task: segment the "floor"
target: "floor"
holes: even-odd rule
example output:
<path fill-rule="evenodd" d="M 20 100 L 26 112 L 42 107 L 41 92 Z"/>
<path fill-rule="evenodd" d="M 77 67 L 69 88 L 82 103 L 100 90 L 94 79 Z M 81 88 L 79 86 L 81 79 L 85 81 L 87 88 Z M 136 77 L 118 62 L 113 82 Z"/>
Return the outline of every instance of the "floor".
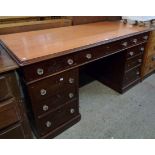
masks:
<path fill-rule="evenodd" d="M 82 116 L 81 121 L 55 138 L 62 139 L 87 139 L 85 138 L 92 139 L 142 139 L 155 138 L 155 74 L 154 74 L 127 92 L 125 94 L 121 95 L 109 88 L 103 85 L 97 81 L 90 83 L 81 88 L 80 89 L 80 112 Z"/>

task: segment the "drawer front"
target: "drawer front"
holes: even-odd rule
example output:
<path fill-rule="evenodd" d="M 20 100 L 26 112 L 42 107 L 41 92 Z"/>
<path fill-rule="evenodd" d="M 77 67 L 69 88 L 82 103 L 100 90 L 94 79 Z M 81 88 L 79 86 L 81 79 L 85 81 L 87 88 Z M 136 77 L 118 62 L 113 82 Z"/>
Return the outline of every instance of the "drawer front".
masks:
<path fill-rule="evenodd" d="M 38 103 L 45 100 L 50 98 L 55 95 L 63 91 L 65 92 L 66 89 L 70 89 L 70 91 L 75 91 L 78 87 L 78 69 L 74 69 L 74 70 L 67 71 L 54 76 L 52 76 L 43 80 L 41 80 L 32 84 L 28 85 L 28 89 L 30 97 L 32 102 L 38 102 Z"/>
<path fill-rule="evenodd" d="M 140 78 L 140 67 L 138 67 L 126 73 L 125 74 L 123 83 L 123 87 L 127 86 L 128 85 L 136 80 Z"/>
<path fill-rule="evenodd" d="M 33 105 L 33 109 L 35 113 L 38 117 L 43 114 L 46 114 L 47 112 L 55 110 L 66 104 L 66 103 L 71 101 L 75 99 L 78 99 L 78 94 L 77 90 L 73 89 L 75 90 L 66 89 L 65 91 L 63 90 L 60 92 L 43 101 L 39 102 L 32 103 Z"/>
<path fill-rule="evenodd" d="M 55 129 L 66 122 L 77 116 L 79 113 L 78 101 L 76 100 L 72 102 L 71 102 L 59 109 L 54 112 L 53 112 L 42 118 L 37 120 L 37 125 L 41 135 L 45 135 L 44 134 L 49 132 Z"/>
<path fill-rule="evenodd" d="M 147 57 L 146 63 L 144 67 L 145 67 L 144 70 L 144 74 L 146 75 L 155 70 L 155 54 L 148 56 L 148 59 Z"/>
<path fill-rule="evenodd" d="M 12 95 L 11 92 L 9 85 L 7 81 L 7 78 L 4 76 L 0 76 L 0 101 L 7 100 L 5 99 L 11 98 Z"/>
<path fill-rule="evenodd" d="M 42 62 L 39 62 L 39 63 L 24 67 L 23 70 L 24 77 L 27 82 L 42 78 L 43 77 L 45 77 L 52 74 L 69 68 L 77 65 L 77 63 L 76 63 L 74 54 L 70 54 L 66 56 L 62 56 L 58 58 L 56 58 Z"/>
<path fill-rule="evenodd" d="M 152 64 L 152 66 L 155 66 L 155 54 L 148 56 L 147 61 L 148 64 Z"/>
<path fill-rule="evenodd" d="M 143 33 L 145 34 L 142 34 L 134 36 L 110 43 L 96 47 L 91 48 L 70 54 L 56 58 L 54 58 L 50 60 L 37 63 L 32 65 L 26 66 L 23 68 L 23 72 L 25 80 L 28 82 L 45 77 L 52 74 L 69 68 L 72 67 L 88 62 L 94 59 L 102 57 L 106 55 L 114 53 L 120 50 L 126 49 L 132 46 L 136 45 L 140 43 L 146 42 L 148 38 L 148 33 Z M 143 38 L 147 37 L 146 38 L 146 39 Z"/>
<path fill-rule="evenodd" d="M 20 124 L 15 126 L 14 126 L 4 131 L 1 131 L 0 134 L 0 139 L 24 139 L 25 138 L 23 130 L 21 125 Z"/>
<path fill-rule="evenodd" d="M 125 69 L 127 71 L 137 66 L 140 66 L 142 64 L 143 58 L 142 60 L 142 55 L 140 55 L 135 57 L 131 59 L 130 59 L 126 62 Z"/>
<path fill-rule="evenodd" d="M 155 41 L 152 42 L 148 42 L 148 46 L 147 51 L 149 52 L 147 52 L 150 57 L 151 55 L 155 54 Z"/>
<path fill-rule="evenodd" d="M 17 106 L 17 105 L 14 100 L 10 99 L 10 100 L 4 102 L 0 104 L 0 129 L 4 128 L 15 123 L 20 120 L 19 111 L 18 107 Z"/>
<path fill-rule="evenodd" d="M 151 65 L 153 64 L 148 64 L 145 66 L 145 70 L 144 75 L 146 75 L 154 71 L 155 70 L 155 66 Z"/>
<path fill-rule="evenodd" d="M 136 56 L 136 55 L 140 55 L 144 53 L 145 49 L 145 44 L 143 44 L 129 49 L 127 49 L 126 56 L 127 59 L 130 59 Z"/>

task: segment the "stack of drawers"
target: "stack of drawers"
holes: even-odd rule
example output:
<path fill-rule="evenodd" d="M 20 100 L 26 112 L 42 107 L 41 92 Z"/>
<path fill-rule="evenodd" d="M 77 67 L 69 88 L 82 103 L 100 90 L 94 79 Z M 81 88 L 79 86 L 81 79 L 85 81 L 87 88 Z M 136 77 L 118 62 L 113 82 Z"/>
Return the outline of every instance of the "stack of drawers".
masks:
<path fill-rule="evenodd" d="M 20 92 L 20 88 L 15 70 L 17 67 L 16 65 L 9 56 L 5 53 L 4 49 L 0 46 L 0 139 L 7 139 L 30 138 L 32 137 L 30 128 L 28 122 L 23 103 L 22 97 Z"/>
<path fill-rule="evenodd" d="M 37 137 L 46 138 L 51 138 L 55 136 L 78 121 L 80 120 L 79 108 L 78 85 L 78 69 L 75 69 L 59 73 L 51 76 L 48 71 L 46 74 L 46 68 L 44 71 L 41 67 L 37 72 L 38 77 L 43 76 L 41 75 L 49 74 L 48 76 L 41 78 L 43 79 L 38 79 L 35 81 L 30 81 L 26 84 L 33 114 L 33 116 L 35 123 L 35 132 L 37 136 Z M 25 71 L 25 75 L 27 75 L 26 70 Z"/>
<path fill-rule="evenodd" d="M 145 44 L 141 44 L 141 45 L 136 46 L 132 48 L 125 50 L 125 52 L 123 53 L 125 53 L 124 57 L 125 65 L 124 73 L 122 85 L 122 92 L 123 92 L 128 88 L 135 84 L 139 81 L 140 81 L 141 75 L 141 68 L 143 60 L 143 56 L 145 49 Z"/>
<path fill-rule="evenodd" d="M 144 56 L 144 59 L 142 71 L 142 77 L 143 79 L 146 75 L 147 76 L 152 73 L 155 69 L 155 31 L 152 31 L 150 34 L 150 36 L 147 44 L 146 49 Z"/>

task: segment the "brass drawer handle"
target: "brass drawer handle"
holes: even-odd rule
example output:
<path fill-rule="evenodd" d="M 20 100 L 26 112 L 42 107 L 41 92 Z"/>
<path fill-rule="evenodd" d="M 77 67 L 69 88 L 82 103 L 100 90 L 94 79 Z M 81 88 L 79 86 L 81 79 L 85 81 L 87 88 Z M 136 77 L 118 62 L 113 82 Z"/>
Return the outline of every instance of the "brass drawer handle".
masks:
<path fill-rule="evenodd" d="M 136 75 L 140 75 L 140 72 L 138 71 L 137 70 Z"/>
<path fill-rule="evenodd" d="M 69 83 L 72 84 L 74 83 L 74 78 L 69 78 Z"/>
<path fill-rule="evenodd" d="M 127 47 L 128 43 L 127 42 L 125 42 L 121 44 L 123 45 L 121 46 Z"/>
<path fill-rule="evenodd" d="M 143 37 L 144 40 L 147 40 L 148 38 L 147 34 L 146 36 Z"/>
<path fill-rule="evenodd" d="M 155 56 L 153 56 L 152 59 L 152 61 L 155 61 Z"/>
<path fill-rule="evenodd" d="M 139 49 L 143 52 L 144 51 L 144 47 L 142 47 Z"/>
<path fill-rule="evenodd" d="M 138 59 L 138 62 L 141 63 L 142 61 L 142 59 Z"/>
<path fill-rule="evenodd" d="M 45 89 L 41 89 L 40 92 L 40 93 L 42 96 L 46 95 L 47 91 Z"/>
<path fill-rule="evenodd" d="M 70 111 L 71 114 L 74 114 L 75 113 L 75 109 L 73 108 L 71 108 Z"/>
<path fill-rule="evenodd" d="M 69 65 L 73 65 L 74 62 L 73 59 L 68 59 L 67 62 Z"/>
<path fill-rule="evenodd" d="M 69 93 L 69 97 L 70 99 L 74 97 L 74 94 L 73 93 Z"/>
<path fill-rule="evenodd" d="M 44 70 L 42 68 L 38 68 L 37 71 L 38 76 L 39 75 L 43 75 L 44 74 Z"/>
<path fill-rule="evenodd" d="M 46 122 L 46 127 L 49 127 L 47 128 L 51 127 L 52 123 L 49 121 Z"/>
<path fill-rule="evenodd" d="M 134 52 L 130 51 L 132 52 L 129 52 L 129 55 L 132 56 L 134 55 Z"/>
<path fill-rule="evenodd" d="M 88 53 L 87 55 L 86 53 L 86 58 L 89 59 L 91 59 L 92 58 L 92 54 Z"/>
<path fill-rule="evenodd" d="M 50 108 L 46 105 L 43 106 L 43 111 L 46 111 Z"/>
<path fill-rule="evenodd" d="M 58 80 L 61 82 L 65 79 L 62 77 Z"/>
<path fill-rule="evenodd" d="M 135 43 L 136 44 L 138 40 L 137 39 L 133 39 L 133 43 Z"/>

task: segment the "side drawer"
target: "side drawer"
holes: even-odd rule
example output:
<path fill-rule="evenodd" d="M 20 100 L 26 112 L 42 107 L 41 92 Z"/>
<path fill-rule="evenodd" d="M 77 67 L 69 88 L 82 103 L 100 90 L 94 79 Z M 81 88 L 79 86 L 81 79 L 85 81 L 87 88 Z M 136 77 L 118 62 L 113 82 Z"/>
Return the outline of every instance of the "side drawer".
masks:
<path fill-rule="evenodd" d="M 72 69 L 74 70 L 67 71 L 50 77 L 36 82 L 29 85 L 28 86 L 28 91 L 32 102 L 38 102 L 38 103 L 51 97 L 61 92 L 62 91 L 64 91 L 64 94 L 67 88 L 69 88 L 74 91 L 78 88 L 78 69 Z"/>
<path fill-rule="evenodd" d="M 125 72 L 123 83 L 123 87 L 127 87 L 126 86 L 140 78 L 140 67 L 136 67 L 138 68 L 134 68 L 133 70 L 129 71 L 126 73 Z"/>
<path fill-rule="evenodd" d="M 0 132 L 0 139 L 24 139 L 25 138 L 22 126 L 20 125 L 22 124 L 17 124 L 19 125 L 16 125 L 8 129 L 4 130 Z"/>
<path fill-rule="evenodd" d="M 4 102 L 0 103 L 0 129 L 4 128 L 17 122 L 20 120 L 19 110 L 16 103 L 13 99 L 9 99 L 11 100 L 8 100 Z"/>
<path fill-rule="evenodd" d="M 140 55 L 135 57 L 131 59 L 130 58 L 127 62 L 126 60 L 125 69 L 125 71 L 127 71 L 137 66 L 140 66 L 141 65 L 143 60 L 142 59 L 142 55 Z"/>
<path fill-rule="evenodd" d="M 78 93 L 77 91 L 79 90 L 65 89 L 45 100 L 40 102 L 34 102 L 32 103 L 33 107 L 33 109 L 36 115 L 39 117 L 43 114 L 45 114 L 51 111 L 53 111 L 59 108 L 65 104 L 75 99 L 78 99 Z"/>
<path fill-rule="evenodd" d="M 79 110 L 78 101 L 76 100 L 73 101 L 67 104 L 61 108 L 57 110 L 56 111 L 51 113 L 44 117 L 37 120 L 37 126 L 41 135 L 43 135 L 55 129 L 61 125 L 72 119 L 78 115 L 79 114 Z"/>
<path fill-rule="evenodd" d="M 129 49 L 127 49 L 126 54 L 126 58 L 129 59 L 130 59 L 136 56 L 137 55 L 142 55 L 144 53 L 145 49 L 145 44 L 143 44 Z"/>

